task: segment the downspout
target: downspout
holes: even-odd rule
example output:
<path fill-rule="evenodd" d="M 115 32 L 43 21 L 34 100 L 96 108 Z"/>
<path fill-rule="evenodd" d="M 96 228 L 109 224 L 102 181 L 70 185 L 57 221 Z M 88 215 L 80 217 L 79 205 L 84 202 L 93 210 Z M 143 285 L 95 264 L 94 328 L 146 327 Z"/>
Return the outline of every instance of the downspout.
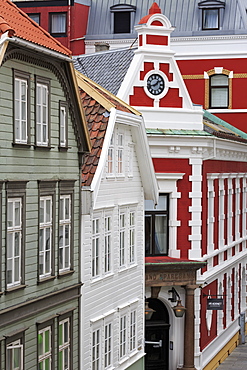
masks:
<path fill-rule="evenodd" d="M 68 47 L 71 51 L 71 0 L 68 0 Z"/>

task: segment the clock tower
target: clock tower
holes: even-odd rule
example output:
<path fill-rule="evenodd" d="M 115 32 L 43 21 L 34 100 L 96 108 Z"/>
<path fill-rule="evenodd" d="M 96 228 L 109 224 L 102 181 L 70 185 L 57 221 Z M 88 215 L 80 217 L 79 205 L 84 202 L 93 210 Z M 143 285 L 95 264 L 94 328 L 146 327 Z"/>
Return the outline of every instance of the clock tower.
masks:
<path fill-rule="evenodd" d="M 161 9 L 154 2 L 149 11 L 148 15 L 142 18 L 136 28 L 138 35 L 138 48 L 118 94 L 119 97 L 131 105 L 135 107 L 143 114 L 147 128 L 202 130 L 202 118 L 203 112 L 200 106 L 193 106 L 189 95 L 174 57 L 174 53 L 170 48 L 170 35 L 174 28 L 166 16 L 161 13 Z"/>

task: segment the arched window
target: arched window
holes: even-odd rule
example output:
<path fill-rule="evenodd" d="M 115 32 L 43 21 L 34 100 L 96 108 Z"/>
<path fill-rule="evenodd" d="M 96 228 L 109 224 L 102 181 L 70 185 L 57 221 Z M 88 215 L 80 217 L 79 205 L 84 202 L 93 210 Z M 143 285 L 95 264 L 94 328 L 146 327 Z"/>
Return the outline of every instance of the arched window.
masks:
<path fill-rule="evenodd" d="M 210 77 L 210 108 L 228 108 L 229 102 L 229 79 L 227 75 L 221 74 L 215 74 Z"/>

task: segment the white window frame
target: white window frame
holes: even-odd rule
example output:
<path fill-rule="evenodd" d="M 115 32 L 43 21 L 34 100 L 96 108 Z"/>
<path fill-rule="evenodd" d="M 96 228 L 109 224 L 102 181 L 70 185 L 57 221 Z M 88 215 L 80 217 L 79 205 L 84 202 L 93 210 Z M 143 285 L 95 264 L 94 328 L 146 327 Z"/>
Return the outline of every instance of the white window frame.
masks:
<path fill-rule="evenodd" d="M 103 350 L 104 356 L 104 369 L 108 369 L 112 367 L 113 363 L 113 322 L 108 320 L 104 322 L 104 341 L 103 345 L 104 351 Z"/>
<path fill-rule="evenodd" d="M 107 274 L 111 272 L 112 268 L 112 218 L 109 214 L 105 214 L 104 217 L 104 273 Z"/>
<path fill-rule="evenodd" d="M 92 353 L 92 357 L 91 362 L 92 366 L 92 370 L 101 370 L 101 358 L 102 360 L 101 354 L 102 348 L 101 350 L 102 344 L 101 331 L 101 327 L 96 327 L 92 332 L 92 347 L 91 345 Z"/>
<path fill-rule="evenodd" d="M 71 357 L 70 356 L 71 347 L 70 328 L 70 318 L 66 318 L 66 319 L 59 321 L 59 326 L 58 333 L 59 339 L 58 337 L 59 343 L 59 357 L 58 361 L 60 361 L 60 354 L 62 354 L 62 369 L 67 370 L 71 370 L 71 366 L 70 361 Z M 68 326 L 68 339 L 66 342 L 65 337 L 65 332 L 64 328 L 66 323 Z M 65 362 L 64 360 L 66 350 L 68 353 L 68 357 L 67 355 L 68 361 L 68 366 L 65 366 Z M 62 340 L 60 343 L 60 326 L 62 326 Z M 59 365 L 60 367 L 60 362 Z"/>
<path fill-rule="evenodd" d="M 6 358 L 7 360 L 6 368 L 9 370 L 23 370 L 23 361 L 24 355 L 23 350 L 24 352 L 23 345 L 21 342 L 21 338 L 17 340 L 12 342 L 8 344 L 6 348 L 7 352 Z M 14 351 L 16 350 L 20 351 L 19 357 L 20 359 L 20 366 L 16 367 L 14 363 L 14 355 L 9 355 L 9 352 L 7 351 Z M 11 365 L 9 362 L 9 356 L 11 356 Z"/>
<path fill-rule="evenodd" d="M 114 142 L 115 144 L 114 136 L 114 132 L 111 138 L 110 143 L 108 150 L 107 167 L 107 175 L 109 176 L 114 175 L 115 169 L 115 157 Z"/>
<path fill-rule="evenodd" d="M 36 144 L 39 146 L 48 146 L 49 144 L 49 88 L 48 84 L 39 82 L 36 82 Z"/>
<path fill-rule="evenodd" d="M 99 216 L 95 216 L 92 221 L 92 274 L 92 278 L 96 278 L 100 276 L 101 271 L 100 270 L 100 252 L 101 254 L 100 247 L 100 230 L 100 218 Z"/>
<path fill-rule="evenodd" d="M 60 195 L 59 214 L 59 272 L 67 271 L 70 270 L 71 266 L 71 210 L 71 196 L 72 195 L 69 194 L 65 195 Z M 66 217 L 66 204 L 68 201 L 68 217 Z M 67 239 L 66 237 L 66 233 L 67 231 L 69 235 Z M 67 255 L 67 264 L 66 261 L 66 253 Z M 66 240 L 68 240 L 68 244 L 66 244 Z M 61 255 L 62 257 L 62 262 L 61 259 Z"/>
<path fill-rule="evenodd" d="M 132 178 L 133 176 L 133 167 L 134 151 L 134 144 L 132 143 L 131 142 L 128 146 L 128 177 Z"/>
<path fill-rule="evenodd" d="M 59 138 L 60 144 L 59 142 L 60 147 L 65 148 L 68 146 L 67 131 L 67 106 L 60 102 L 60 106 L 59 119 L 60 129 Z"/>
<path fill-rule="evenodd" d="M 119 264 L 120 268 L 126 267 L 126 246 L 127 232 L 126 228 L 127 218 L 126 210 L 120 209 L 119 212 Z"/>
<path fill-rule="evenodd" d="M 38 352 L 38 364 L 43 363 L 48 359 L 49 361 L 49 370 L 51 370 L 52 360 L 52 330 L 51 326 L 48 326 L 38 331 L 38 336 L 42 334 L 43 340 L 44 338 L 43 343 L 42 354 L 39 354 Z M 49 343 L 50 341 L 49 351 L 45 352 L 46 345 L 45 342 L 45 332 L 49 331 Z M 39 345 L 38 343 L 38 347 L 40 347 Z"/>
<path fill-rule="evenodd" d="M 136 261 L 136 213 L 134 210 L 130 210 L 129 213 L 129 262 L 130 264 L 134 264 Z"/>
<path fill-rule="evenodd" d="M 53 197 L 51 196 L 41 196 L 40 199 L 39 207 L 39 211 L 40 213 L 41 206 L 41 202 L 44 202 L 44 221 L 39 223 L 39 275 L 41 279 L 52 275 L 52 259 L 53 237 Z M 50 229 L 50 248 L 48 249 L 46 248 L 45 243 L 46 237 L 45 239 L 46 231 Z M 45 220 L 46 210 L 48 200 L 50 203 L 50 218 L 49 220 Z M 43 231 L 43 243 L 40 242 L 40 233 L 42 229 Z M 50 254 L 50 257 L 48 266 L 47 267 L 46 258 L 47 254 Z M 40 272 L 40 262 L 42 258 L 43 270 L 41 274 Z"/>
<path fill-rule="evenodd" d="M 15 77 L 14 86 L 15 91 L 14 96 L 15 96 L 14 121 L 14 129 L 15 131 L 14 138 L 15 143 L 26 144 L 28 143 L 28 80 L 20 77 Z M 25 96 L 22 95 L 22 86 L 25 90 Z M 18 83 L 18 88 L 17 86 Z"/>
<path fill-rule="evenodd" d="M 132 309 L 130 312 L 130 324 L 129 341 L 129 347 L 131 353 L 137 349 L 137 311 L 136 309 Z"/>
<path fill-rule="evenodd" d="M 117 172 L 118 177 L 119 175 L 124 175 L 124 136 L 123 132 L 119 132 L 118 130 L 117 135 Z"/>
<path fill-rule="evenodd" d="M 119 320 L 119 360 L 121 360 L 125 358 L 127 356 L 128 352 L 128 340 L 127 342 L 128 334 L 127 330 L 128 324 L 128 316 L 127 311 L 121 313 Z"/>
<path fill-rule="evenodd" d="M 11 269 L 12 273 L 11 282 L 9 283 L 7 278 L 7 288 L 9 288 L 20 285 L 22 279 L 21 275 L 22 273 L 21 269 L 22 257 L 22 226 L 23 222 L 22 217 L 22 198 L 20 197 L 13 198 L 9 197 L 7 201 L 8 202 L 7 223 L 7 252 L 6 250 L 7 258 L 7 264 L 6 268 L 8 274 L 8 266 L 11 265 Z M 15 207 L 16 203 L 20 205 L 19 210 L 19 221 L 20 222 L 16 223 L 15 211 Z M 15 255 L 16 249 L 15 241 L 16 235 L 18 235 L 19 245 L 19 253 Z M 18 272 L 19 270 L 18 278 L 15 277 L 15 269 L 16 263 L 18 266 Z M 12 220 L 9 219 L 10 215 L 10 203 L 12 210 Z M 9 243 L 10 239 L 12 240 L 11 245 L 11 249 Z M 8 224 L 11 222 L 11 225 Z"/>

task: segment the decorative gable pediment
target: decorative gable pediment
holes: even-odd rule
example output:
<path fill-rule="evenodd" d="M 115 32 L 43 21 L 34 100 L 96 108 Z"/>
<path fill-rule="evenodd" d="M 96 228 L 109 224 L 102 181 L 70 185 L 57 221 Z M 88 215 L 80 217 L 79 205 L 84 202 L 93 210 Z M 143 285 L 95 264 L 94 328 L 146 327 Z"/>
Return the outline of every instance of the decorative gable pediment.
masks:
<path fill-rule="evenodd" d="M 224 1 L 216 0 L 206 0 L 199 2 L 198 5 L 199 8 L 225 8 L 225 3 Z"/>

